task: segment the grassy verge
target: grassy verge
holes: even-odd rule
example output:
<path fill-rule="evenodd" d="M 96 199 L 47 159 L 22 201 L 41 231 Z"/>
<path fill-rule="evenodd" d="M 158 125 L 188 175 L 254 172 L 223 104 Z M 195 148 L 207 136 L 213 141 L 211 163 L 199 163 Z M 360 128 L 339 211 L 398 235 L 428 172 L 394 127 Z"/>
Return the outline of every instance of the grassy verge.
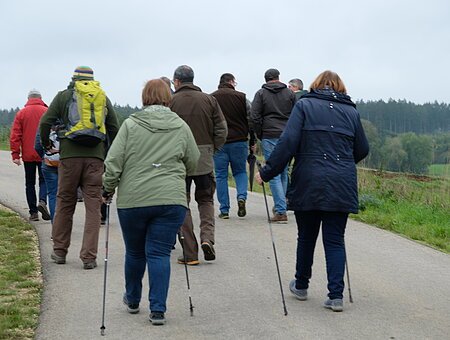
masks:
<path fill-rule="evenodd" d="M 0 141 L 0 150 L 10 151 L 8 150 L 10 150 L 9 141 Z"/>
<path fill-rule="evenodd" d="M 436 176 L 438 176 L 450 178 L 450 164 L 433 164 L 428 167 L 429 175 Z"/>
<path fill-rule="evenodd" d="M 0 206 L 0 339 L 33 339 L 38 320 L 41 299 L 42 283 L 37 237 L 33 228 L 15 213 Z"/>

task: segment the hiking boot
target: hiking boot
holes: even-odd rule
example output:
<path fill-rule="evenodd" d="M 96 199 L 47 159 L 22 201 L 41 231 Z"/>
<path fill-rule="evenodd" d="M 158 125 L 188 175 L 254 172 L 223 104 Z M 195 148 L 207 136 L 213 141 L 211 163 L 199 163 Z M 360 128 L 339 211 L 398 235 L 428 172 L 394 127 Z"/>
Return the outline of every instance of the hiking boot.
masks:
<path fill-rule="evenodd" d="M 307 300 L 307 289 L 297 289 L 296 286 L 296 281 L 295 279 L 291 281 L 289 285 L 289 288 L 291 292 L 298 300 L 303 301 Z"/>
<path fill-rule="evenodd" d="M 246 214 L 246 201 L 243 199 L 239 199 L 238 202 L 238 214 L 237 212 L 238 217 L 244 217 Z"/>
<path fill-rule="evenodd" d="M 229 213 L 222 213 L 222 212 L 217 216 L 221 219 L 229 219 Z"/>
<path fill-rule="evenodd" d="M 59 256 L 53 251 L 51 255 L 51 259 L 57 264 L 65 264 L 66 262 L 66 257 L 64 256 Z"/>
<path fill-rule="evenodd" d="M 343 300 L 341 299 L 328 299 L 324 302 L 323 306 L 328 309 L 330 309 L 335 312 L 342 312 L 343 310 Z"/>
<path fill-rule="evenodd" d="M 215 260 L 216 257 L 215 252 L 213 245 L 207 242 L 203 242 L 201 245 L 201 247 L 204 253 L 204 257 L 206 261 L 211 261 Z"/>
<path fill-rule="evenodd" d="M 287 214 L 280 214 L 276 213 L 271 219 L 272 224 L 273 223 L 282 224 L 287 224 L 288 221 Z"/>
<path fill-rule="evenodd" d="M 29 217 L 29 221 L 39 221 L 39 217 L 37 212 L 35 213 L 31 213 Z"/>
<path fill-rule="evenodd" d="M 151 312 L 149 316 L 149 318 L 150 322 L 154 325 L 164 325 L 166 322 L 165 316 L 163 312 Z"/>
<path fill-rule="evenodd" d="M 123 302 L 127 307 L 127 311 L 131 314 L 135 314 L 139 313 L 139 303 L 129 303 L 127 299 L 125 293 L 123 297 Z"/>
<path fill-rule="evenodd" d="M 48 210 L 47 205 L 44 201 L 40 201 L 37 207 L 38 211 L 41 213 L 42 217 L 42 219 L 47 221 L 50 220 L 51 220 L 51 216 Z"/>
<path fill-rule="evenodd" d="M 197 265 L 199 264 L 199 260 L 186 259 L 186 261 L 185 263 L 184 256 L 179 256 L 177 260 L 178 263 L 181 264 L 185 264 L 193 266 L 193 265 Z"/>
<path fill-rule="evenodd" d="M 84 262 L 83 265 L 83 269 L 88 270 L 93 269 L 97 267 L 97 263 L 96 260 L 95 260 L 88 262 Z"/>

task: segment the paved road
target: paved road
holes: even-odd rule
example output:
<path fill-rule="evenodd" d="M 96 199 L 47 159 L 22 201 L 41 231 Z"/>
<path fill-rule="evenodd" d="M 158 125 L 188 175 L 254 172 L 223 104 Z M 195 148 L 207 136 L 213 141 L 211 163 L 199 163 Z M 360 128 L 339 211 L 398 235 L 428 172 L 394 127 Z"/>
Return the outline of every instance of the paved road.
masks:
<path fill-rule="evenodd" d="M 349 222 L 346 238 L 354 303 L 350 304 L 346 295 L 344 313 L 334 313 L 320 306 L 326 297 L 326 282 L 323 248 L 320 242 L 317 247 L 312 284 L 309 291 L 309 300 L 305 302 L 296 301 L 288 292 L 288 283 L 293 277 L 295 264 L 296 228 L 292 214 L 287 225 L 273 225 L 289 316 L 284 316 L 280 296 L 269 231 L 266 221 L 263 195 L 250 194 L 248 200 L 248 215 L 241 219 L 236 216 L 236 205 L 232 209 L 230 220 L 216 220 L 217 261 L 209 263 L 202 262 L 198 267 L 190 267 L 191 293 L 195 309 L 195 317 L 190 317 L 184 267 L 176 263 L 177 256 L 181 255 L 180 245 L 173 253 L 171 286 L 168 299 L 167 324 L 162 327 L 153 327 L 148 321 L 147 302 L 141 302 L 141 313 L 133 316 L 127 313 L 121 301 L 123 290 L 123 264 L 124 248 L 117 217 L 116 208 L 112 205 L 109 252 L 106 319 L 106 337 L 100 337 L 103 283 L 105 227 L 101 231 L 98 269 L 84 271 L 78 256 L 84 218 L 84 205 L 79 203 L 76 211 L 72 241 L 66 265 L 57 265 L 51 262 L 50 222 L 33 222 L 39 236 L 45 287 L 37 339 L 143 339 L 153 337 L 163 339 L 414 339 L 450 339 L 450 256 L 382 230 L 354 221 Z M 8 152 L 0 152 L 0 202 L 26 216 L 27 212 L 24 190 L 23 170 L 10 162 Z"/>

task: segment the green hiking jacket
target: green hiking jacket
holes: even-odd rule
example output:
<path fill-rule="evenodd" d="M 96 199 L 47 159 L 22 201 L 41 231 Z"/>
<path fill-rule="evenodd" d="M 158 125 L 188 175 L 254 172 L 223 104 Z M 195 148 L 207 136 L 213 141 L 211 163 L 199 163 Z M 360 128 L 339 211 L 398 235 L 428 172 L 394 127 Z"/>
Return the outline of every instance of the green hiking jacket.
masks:
<path fill-rule="evenodd" d="M 117 199 L 117 208 L 131 208 L 161 205 L 180 205 L 187 207 L 185 176 L 194 174 L 195 172 L 200 153 L 190 129 L 186 123 L 167 107 L 156 105 L 151 105 L 132 115 L 124 121 L 108 153 L 105 163 L 105 173 L 103 179 L 104 191 L 113 192 L 118 186 Z"/>
<path fill-rule="evenodd" d="M 66 90 L 61 91 L 56 95 L 45 114 L 41 117 L 39 129 L 42 145 L 45 147 L 49 145 L 49 136 L 52 125 L 58 120 L 62 121 L 66 126 L 68 123 L 68 103 L 72 96 L 74 86 L 74 82 L 72 81 Z M 60 138 L 60 159 L 79 157 L 88 158 L 97 158 L 104 160 L 106 152 L 106 141 L 95 146 L 83 146 L 76 142 L 66 138 Z M 116 114 L 109 99 L 107 97 L 107 113 L 105 121 L 105 125 L 107 133 L 107 139 L 110 144 L 113 141 L 120 127 Z"/>

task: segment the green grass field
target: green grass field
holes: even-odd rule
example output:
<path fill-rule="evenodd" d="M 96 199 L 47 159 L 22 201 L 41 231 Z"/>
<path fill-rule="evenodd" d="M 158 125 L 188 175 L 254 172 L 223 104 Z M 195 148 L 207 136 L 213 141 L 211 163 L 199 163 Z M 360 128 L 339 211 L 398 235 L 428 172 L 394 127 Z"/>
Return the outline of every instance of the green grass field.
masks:
<path fill-rule="evenodd" d="M 428 167 L 429 172 L 429 175 L 436 176 L 438 176 L 450 178 L 450 164 L 433 164 Z"/>

